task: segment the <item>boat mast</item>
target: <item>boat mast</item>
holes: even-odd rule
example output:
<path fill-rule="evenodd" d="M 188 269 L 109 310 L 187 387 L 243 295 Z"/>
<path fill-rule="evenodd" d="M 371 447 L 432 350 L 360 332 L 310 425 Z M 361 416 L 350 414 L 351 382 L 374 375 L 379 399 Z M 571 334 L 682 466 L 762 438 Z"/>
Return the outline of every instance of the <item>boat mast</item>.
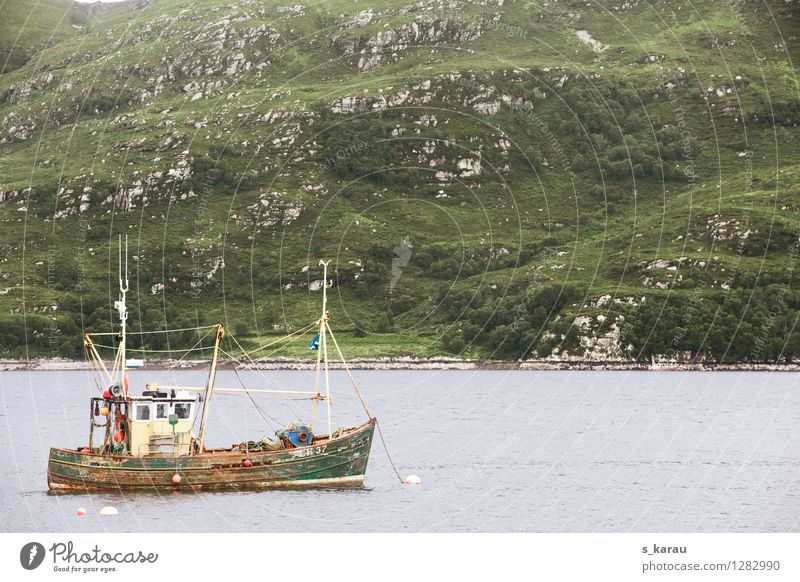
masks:
<path fill-rule="evenodd" d="M 211 398 L 213 393 L 217 367 L 220 345 L 225 332 L 222 323 L 218 324 L 211 366 L 205 392 L 203 411 L 199 432 L 199 452 L 202 453 L 204 449 L 205 434 Z"/>
<path fill-rule="evenodd" d="M 323 291 L 322 314 L 319 321 L 320 325 L 320 340 L 325 380 L 325 398 L 327 403 L 328 423 L 328 434 L 332 435 L 331 424 L 331 405 L 329 375 L 327 347 L 327 323 L 329 318 L 327 308 L 327 289 L 329 286 L 327 276 L 327 267 L 330 261 L 326 261 L 320 260 L 319 264 L 323 266 Z"/>
<path fill-rule="evenodd" d="M 122 235 L 119 235 L 118 256 L 119 286 L 119 300 L 114 303 L 115 310 L 117 309 L 120 319 L 121 328 L 119 349 L 118 354 L 119 368 L 119 385 L 125 387 L 125 395 L 127 395 L 127 383 L 125 382 L 126 362 L 126 325 L 128 314 L 126 304 L 126 296 L 129 289 L 128 272 L 128 238 L 125 234 L 125 249 L 124 272 L 123 271 L 122 248 Z"/>

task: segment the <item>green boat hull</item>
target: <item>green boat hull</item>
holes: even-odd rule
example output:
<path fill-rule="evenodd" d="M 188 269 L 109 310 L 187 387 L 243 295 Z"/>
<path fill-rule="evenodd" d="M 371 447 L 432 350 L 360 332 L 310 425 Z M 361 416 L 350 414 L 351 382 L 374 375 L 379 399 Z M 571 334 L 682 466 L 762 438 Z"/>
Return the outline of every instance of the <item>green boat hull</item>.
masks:
<path fill-rule="evenodd" d="M 372 419 L 363 425 L 346 429 L 338 437 L 331 439 L 325 437 L 318 439 L 310 446 L 263 452 L 248 452 L 241 450 L 211 450 L 201 454 L 179 457 L 147 457 L 83 454 L 79 451 L 51 448 L 48 466 L 48 487 L 52 491 L 185 489 L 189 490 L 324 487 L 357 487 L 363 485 L 376 421 Z"/>

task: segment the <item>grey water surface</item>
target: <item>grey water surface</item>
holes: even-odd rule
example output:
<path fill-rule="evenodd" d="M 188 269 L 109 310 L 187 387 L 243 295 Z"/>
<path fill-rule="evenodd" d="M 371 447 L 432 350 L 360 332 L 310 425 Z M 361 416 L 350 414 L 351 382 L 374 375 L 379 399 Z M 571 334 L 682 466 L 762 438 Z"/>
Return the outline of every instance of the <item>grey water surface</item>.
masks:
<path fill-rule="evenodd" d="M 354 371 L 370 409 L 379 418 L 390 451 L 402 474 L 419 474 L 422 486 L 402 486 L 394 475 L 378 438 L 374 441 L 364 490 L 60 494 L 47 494 L 46 469 L 49 447 L 77 447 L 88 442 L 88 398 L 98 392 L 88 371 L 38 372 L 0 372 L 0 530 L 7 532 L 419 532 L 522 531 L 541 532 L 800 532 L 800 376 L 792 373 L 688 372 L 518 371 Z M 274 421 L 310 420 L 310 402 L 257 399 L 263 418 L 242 395 L 217 395 L 211 406 L 208 445 L 228 445 L 274 433 Z M 344 373 L 332 372 L 334 427 L 361 423 L 366 418 Z M 309 371 L 241 372 L 248 388 L 311 389 L 315 378 Z M 201 372 L 131 371 L 131 392 L 138 393 L 146 381 L 180 385 L 203 385 Z M 217 386 L 239 387 L 234 373 L 221 370 Z M 117 507 L 118 516 L 97 515 L 105 504 Z M 89 516 L 77 518 L 77 507 L 86 507 Z"/>

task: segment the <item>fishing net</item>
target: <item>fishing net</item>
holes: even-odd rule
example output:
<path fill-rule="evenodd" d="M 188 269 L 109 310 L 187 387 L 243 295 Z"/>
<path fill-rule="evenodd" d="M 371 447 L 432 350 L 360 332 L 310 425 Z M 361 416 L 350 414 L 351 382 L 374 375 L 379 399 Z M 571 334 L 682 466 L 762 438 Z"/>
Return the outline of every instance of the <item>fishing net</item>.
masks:
<path fill-rule="evenodd" d="M 285 443 L 281 440 L 274 441 L 265 436 L 257 441 L 248 441 L 239 445 L 238 448 L 242 450 L 255 451 L 275 451 L 285 449 Z"/>

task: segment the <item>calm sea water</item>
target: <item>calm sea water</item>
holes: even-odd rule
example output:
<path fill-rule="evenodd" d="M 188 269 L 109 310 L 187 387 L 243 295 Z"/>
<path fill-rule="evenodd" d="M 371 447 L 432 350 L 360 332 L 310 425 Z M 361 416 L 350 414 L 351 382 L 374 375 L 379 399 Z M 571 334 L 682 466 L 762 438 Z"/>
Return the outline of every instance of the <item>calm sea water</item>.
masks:
<path fill-rule="evenodd" d="M 0 528 L 4 531 L 136 532 L 433 531 L 634 532 L 640 531 L 691 532 L 800 532 L 800 376 L 789 373 L 740 373 L 364 371 L 355 373 L 369 405 L 382 424 L 390 451 L 403 474 L 415 473 L 423 479 L 422 487 L 401 486 L 392 472 L 379 441 L 374 442 L 364 490 L 331 490 L 247 492 L 47 495 L 46 459 L 51 446 L 75 447 L 87 442 L 89 397 L 96 393 L 87 372 L 0 372 Z M 244 396 L 219 396 L 214 400 L 208 443 L 222 446 L 273 432 Z M 359 423 L 364 417 L 343 374 L 334 372 L 334 427 Z M 247 387 L 309 388 L 314 377 L 307 372 L 270 372 L 266 378 L 251 371 L 242 375 Z M 131 375 L 132 390 L 162 374 L 161 384 L 202 385 L 203 375 L 194 372 L 135 371 Z M 257 401 L 269 415 L 287 421 L 310 416 L 308 402 Z M 239 386 L 232 372 L 220 372 L 218 386 Z M 118 516 L 102 517 L 96 514 L 106 504 L 119 508 Z M 81 505 L 90 512 L 84 519 L 74 515 Z"/>

